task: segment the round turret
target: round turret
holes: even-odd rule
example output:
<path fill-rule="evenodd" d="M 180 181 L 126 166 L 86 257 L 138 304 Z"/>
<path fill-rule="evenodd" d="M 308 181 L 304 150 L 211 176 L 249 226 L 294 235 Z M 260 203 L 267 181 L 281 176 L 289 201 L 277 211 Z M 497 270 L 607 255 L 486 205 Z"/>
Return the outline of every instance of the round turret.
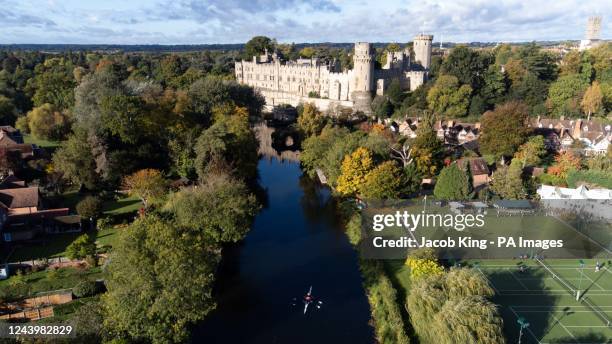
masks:
<path fill-rule="evenodd" d="M 374 49 L 371 43 L 360 42 L 355 44 L 355 53 L 353 58 L 354 64 L 354 91 L 369 92 L 373 91 L 374 79 Z"/>

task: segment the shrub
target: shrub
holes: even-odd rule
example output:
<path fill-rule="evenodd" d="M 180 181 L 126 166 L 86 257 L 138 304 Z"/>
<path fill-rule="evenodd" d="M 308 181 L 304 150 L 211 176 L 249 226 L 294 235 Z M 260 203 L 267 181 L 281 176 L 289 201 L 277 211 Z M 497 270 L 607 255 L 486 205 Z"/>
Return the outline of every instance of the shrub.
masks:
<path fill-rule="evenodd" d="M 91 237 L 87 234 L 83 234 L 76 239 L 67 247 L 66 252 L 66 256 L 71 259 L 82 259 L 90 255 L 95 255 L 95 243 Z"/>
<path fill-rule="evenodd" d="M 100 214 L 101 210 L 101 202 L 99 198 L 94 196 L 87 196 L 76 205 L 76 210 L 78 214 L 85 218 L 92 218 L 96 217 Z"/>
<path fill-rule="evenodd" d="M 101 289 L 96 281 L 90 281 L 86 280 L 79 283 L 74 287 L 72 291 L 75 296 L 79 298 L 91 296 L 95 295 L 101 291 Z"/>

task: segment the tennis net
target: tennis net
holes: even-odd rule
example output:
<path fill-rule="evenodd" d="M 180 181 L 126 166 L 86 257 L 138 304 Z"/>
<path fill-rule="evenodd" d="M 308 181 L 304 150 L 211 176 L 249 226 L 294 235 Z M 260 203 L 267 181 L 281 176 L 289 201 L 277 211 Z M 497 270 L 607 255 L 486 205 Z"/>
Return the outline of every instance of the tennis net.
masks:
<path fill-rule="evenodd" d="M 535 259 L 551 276 L 552 274 L 553 279 L 555 280 L 571 294 L 574 296 L 576 295 L 576 289 L 567 281 L 561 278 L 560 275 L 549 266 L 539 259 Z"/>
<path fill-rule="evenodd" d="M 600 318 L 607 327 L 611 327 L 611 321 L 607 314 L 602 310 L 587 297 L 582 297 L 580 301 L 584 304 L 593 312 Z"/>

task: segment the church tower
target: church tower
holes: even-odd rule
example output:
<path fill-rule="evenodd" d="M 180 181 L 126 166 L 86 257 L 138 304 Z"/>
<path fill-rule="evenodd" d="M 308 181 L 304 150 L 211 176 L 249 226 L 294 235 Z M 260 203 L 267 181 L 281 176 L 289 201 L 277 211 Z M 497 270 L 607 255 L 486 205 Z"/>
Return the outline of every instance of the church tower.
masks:
<path fill-rule="evenodd" d="M 355 104 L 355 109 L 362 111 L 367 114 L 371 113 L 371 109 L 370 105 L 372 100 L 372 93 L 374 90 L 374 48 L 371 43 L 359 42 L 355 44 L 353 60 L 353 80 L 352 84 L 353 88 L 352 93 L 352 97 Z"/>
<path fill-rule="evenodd" d="M 413 43 L 413 47 L 415 54 L 415 62 L 420 63 L 424 69 L 429 69 L 431 63 L 432 43 L 433 39 L 433 35 L 419 34 L 414 39 Z"/>

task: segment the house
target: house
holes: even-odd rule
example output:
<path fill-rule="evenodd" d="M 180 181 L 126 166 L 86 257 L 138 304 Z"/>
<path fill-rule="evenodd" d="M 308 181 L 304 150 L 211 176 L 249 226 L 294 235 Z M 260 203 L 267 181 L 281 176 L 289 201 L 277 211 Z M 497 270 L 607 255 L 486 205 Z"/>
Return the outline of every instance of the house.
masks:
<path fill-rule="evenodd" d="M 8 209 L 8 216 L 15 215 L 29 214 L 36 213 L 40 205 L 40 203 L 38 187 L 20 187 L 22 188 L 0 189 L 0 203 Z"/>
<path fill-rule="evenodd" d="M 25 183 L 11 174 L 0 183 L 0 230 L 2 240 L 9 242 L 28 240 L 35 238 L 39 234 L 44 233 L 51 234 L 81 231 L 81 221 L 80 216 L 74 215 L 69 215 L 69 208 L 49 209 L 43 209 L 40 195 L 37 187 L 28 187 Z"/>
<path fill-rule="evenodd" d="M 463 170 L 467 167 L 466 166 L 469 162 L 470 171 L 472 176 L 473 182 L 473 188 L 476 189 L 481 188 L 487 185 L 490 181 L 490 171 L 486 162 L 485 158 L 463 158 L 456 161 L 459 168 Z"/>
<path fill-rule="evenodd" d="M 18 130 L 11 126 L 0 126 L 0 146 L 5 146 L 9 145 L 22 144 L 24 143 L 22 133 Z"/>
<path fill-rule="evenodd" d="M 563 116 L 559 119 L 543 119 L 539 117 L 529 123 L 535 134 L 544 136 L 545 141 L 545 145 L 548 150 L 557 152 L 571 148 L 576 142 L 580 142 L 584 148 L 582 149 L 586 155 L 590 155 L 605 154 L 612 140 L 612 128 L 610 124 L 606 124 L 597 120 L 591 120 L 589 121 L 581 119 L 573 120 L 566 120 Z"/>

